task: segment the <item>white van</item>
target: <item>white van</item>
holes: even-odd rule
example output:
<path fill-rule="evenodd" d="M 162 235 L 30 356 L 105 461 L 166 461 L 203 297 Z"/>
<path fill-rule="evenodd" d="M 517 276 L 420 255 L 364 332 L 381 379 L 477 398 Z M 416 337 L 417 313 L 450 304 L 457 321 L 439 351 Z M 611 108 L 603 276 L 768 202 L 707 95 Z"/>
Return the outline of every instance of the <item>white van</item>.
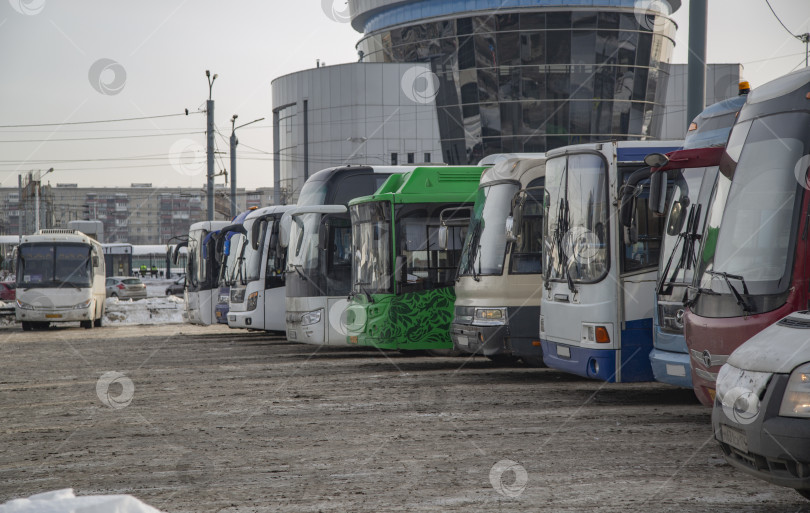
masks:
<path fill-rule="evenodd" d="M 33 235 L 24 236 L 17 250 L 16 265 L 16 297 L 15 312 L 17 321 L 21 322 L 23 330 L 43 328 L 54 322 L 80 322 L 81 326 L 88 329 L 101 326 L 105 307 L 105 263 L 102 246 L 99 242 L 78 231 L 65 229 L 44 229 Z"/>

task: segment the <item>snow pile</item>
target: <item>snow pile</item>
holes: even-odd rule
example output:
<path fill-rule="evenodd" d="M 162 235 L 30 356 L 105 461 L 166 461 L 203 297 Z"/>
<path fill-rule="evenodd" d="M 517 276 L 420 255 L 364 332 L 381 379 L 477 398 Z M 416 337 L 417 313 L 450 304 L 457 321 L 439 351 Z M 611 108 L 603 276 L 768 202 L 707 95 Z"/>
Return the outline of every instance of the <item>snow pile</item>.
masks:
<path fill-rule="evenodd" d="M 161 297 L 165 296 L 166 289 L 178 278 L 169 279 L 145 277 L 140 280 L 146 285 L 147 297 Z"/>
<path fill-rule="evenodd" d="M 88 513 L 162 513 L 157 509 L 152 507 L 129 495 L 101 495 L 76 497 L 72 489 L 64 489 L 33 495 L 28 498 L 11 500 L 0 506 L 0 513 L 73 513 L 77 512 Z"/>
<path fill-rule="evenodd" d="M 103 324 L 110 325 L 171 324 L 184 323 L 184 299 L 173 296 L 168 297 L 150 298 L 139 300 L 120 300 L 116 298 L 106 298 L 106 310 Z"/>

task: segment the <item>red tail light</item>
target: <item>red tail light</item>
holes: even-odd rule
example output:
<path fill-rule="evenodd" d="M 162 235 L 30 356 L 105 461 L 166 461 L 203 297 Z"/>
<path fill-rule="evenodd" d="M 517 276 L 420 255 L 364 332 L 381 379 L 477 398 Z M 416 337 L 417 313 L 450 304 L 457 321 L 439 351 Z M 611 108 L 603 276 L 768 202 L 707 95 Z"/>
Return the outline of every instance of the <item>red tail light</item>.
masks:
<path fill-rule="evenodd" d="M 121 284 L 118 284 L 116 287 L 121 290 L 125 289 L 125 285 Z"/>

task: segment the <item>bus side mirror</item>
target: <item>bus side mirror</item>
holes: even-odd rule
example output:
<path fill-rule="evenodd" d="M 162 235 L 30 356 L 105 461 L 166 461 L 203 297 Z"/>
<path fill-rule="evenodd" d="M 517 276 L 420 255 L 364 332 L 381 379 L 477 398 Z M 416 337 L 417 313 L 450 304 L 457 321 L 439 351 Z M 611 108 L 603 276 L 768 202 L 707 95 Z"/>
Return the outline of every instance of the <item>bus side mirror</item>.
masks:
<path fill-rule="evenodd" d="M 291 228 L 292 220 L 291 212 L 285 212 L 278 223 L 279 224 L 278 233 L 278 243 L 280 248 L 287 248 L 289 241 L 290 232 Z"/>
<path fill-rule="evenodd" d="M 650 178 L 650 191 L 648 204 L 650 209 L 655 215 L 662 216 L 666 214 L 666 201 L 667 179 L 666 172 L 653 172 Z"/>
<path fill-rule="evenodd" d="M 407 263 L 405 255 L 398 255 L 395 260 L 395 270 L 396 278 L 397 282 L 401 285 L 407 283 Z"/>
<path fill-rule="evenodd" d="M 262 223 L 258 220 L 252 224 L 251 228 L 250 239 L 250 243 L 253 250 L 258 250 L 259 242 L 259 236 L 261 228 Z"/>
<path fill-rule="evenodd" d="M 505 225 L 505 236 L 507 242 L 516 242 L 517 240 L 516 232 L 515 227 L 515 220 L 513 215 L 511 215 L 506 218 Z"/>
<path fill-rule="evenodd" d="M 447 250 L 448 244 L 448 227 L 445 225 L 440 225 L 438 229 L 438 243 L 439 249 L 443 251 Z"/>

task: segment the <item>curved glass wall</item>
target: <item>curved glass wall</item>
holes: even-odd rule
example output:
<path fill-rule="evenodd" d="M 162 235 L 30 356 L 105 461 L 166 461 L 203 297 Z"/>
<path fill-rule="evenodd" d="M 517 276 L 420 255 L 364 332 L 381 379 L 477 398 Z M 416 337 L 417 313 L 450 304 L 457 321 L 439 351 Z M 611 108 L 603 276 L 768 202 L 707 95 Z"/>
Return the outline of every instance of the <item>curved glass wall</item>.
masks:
<path fill-rule="evenodd" d="M 596 11 L 527 11 L 481 15 L 401 26 L 368 34 L 357 44 L 365 62 L 429 62 L 438 79 L 438 94 L 436 98 L 443 155 L 447 164 L 475 163 L 486 155 L 503 152 L 542 152 L 570 144 L 616 139 L 636 139 L 658 136 L 657 114 L 662 111 L 669 63 L 674 47 L 675 24 L 665 16 L 652 14 L 639 20 L 631 9 L 603 9 Z"/>

